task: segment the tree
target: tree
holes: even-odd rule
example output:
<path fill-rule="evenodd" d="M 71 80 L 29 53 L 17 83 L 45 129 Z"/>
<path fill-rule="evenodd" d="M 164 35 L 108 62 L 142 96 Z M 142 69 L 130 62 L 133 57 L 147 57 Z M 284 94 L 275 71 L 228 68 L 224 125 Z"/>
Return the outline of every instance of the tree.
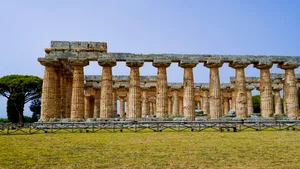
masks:
<path fill-rule="evenodd" d="M 40 99 L 36 99 L 32 101 L 30 107 L 29 107 L 32 112 L 33 112 L 32 117 L 32 122 L 36 122 L 39 118 L 41 113 L 41 101 Z"/>
<path fill-rule="evenodd" d="M 253 105 L 254 111 L 254 113 L 260 113 L 261 112 L 260 109 L 260 95 L 254 95 L 256 96 L 252 96 Z"/>
<path fill-rule="evenodd" d="M 18 122 L 23 122 L 23 117 L 24 105 L 30 101 L 41 97 L 42 85 L 42 79 L 36 76 L 26 75 L 8 75 L 0 78 L 0 94 L 5 97 L 9 100 L 10 104 L 14 105 L 17 113 L 18 118 Z"/>

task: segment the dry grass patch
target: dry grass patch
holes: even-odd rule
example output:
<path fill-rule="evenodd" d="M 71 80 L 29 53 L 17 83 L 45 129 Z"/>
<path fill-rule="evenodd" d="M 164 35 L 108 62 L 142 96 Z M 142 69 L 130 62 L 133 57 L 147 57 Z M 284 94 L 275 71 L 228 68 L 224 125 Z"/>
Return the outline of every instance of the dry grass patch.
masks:
<path fill-rule="evenodd" d="M 230 132 L 221 133 L 217 132 L 163 132 L 159 133 L 155 132 L 133 133 L 67 133 L 45 134 L 0 136 L 0 168 L 300 168 L 300 132 L 294 131 L 266 131 L 258 132 L 245 131 L 236 133 Z"/>

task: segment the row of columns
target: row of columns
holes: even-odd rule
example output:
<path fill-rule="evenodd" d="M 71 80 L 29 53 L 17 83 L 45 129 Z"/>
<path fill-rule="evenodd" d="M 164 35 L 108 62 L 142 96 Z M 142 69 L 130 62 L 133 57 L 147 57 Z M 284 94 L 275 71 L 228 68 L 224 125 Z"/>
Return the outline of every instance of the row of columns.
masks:
<path fill-rule="evenodd" d="M 42 113 L 41 117 L 44 119 L 51 118 L 70 118 L 75 121 L 92 116 L 85 113 L 84 103 L 91 102 L 91 100 L 84 99 L 84 78 L 83 67 L 89 64 L 87 60 L 68 61 L 74 68 L 73 77 L 67 78 L 59 68 L 63 66 L 56 62 L 41 62 L 45 67 L 42 102 Z M 194 84 L 193 69 L 199 62 L 192 60 L 180 61 L 179 66 L 184 69 L 183 86 L 183 102 L 181 105 L 182 100 L 178 99 L 178 93 L 172 93 L 173 97 L 173 106 L 168 100 L 167 69 L 170 65 L 170 61 L 154 61 L 153 66 L 157 67 L 156 106 L 156 114 L 158 118 L 166 118 L 171 109 L 174 112 L 183 110 L 184 117 L 191 120 L 195 120 L 194 97 Z M 116 116 L 116 109 L 114 109 L 116 102 L 116 95 L 113 95 L 112 68 L 117 63 L 113 60 L 98 63 L 102 68 L 102 73 L 100 97 L 97 101 L 94 113 L 101 118 L 110 118 Z M 208 93 L 204 92 L 204 96 L 209 96 L 202 99 L 203 105 L 202 107 L 205 112 L 209 112 L 211 118 L 220 118 L 222 114 L 222 102 L 223 102 L 224 109 L 228 110 L 227 100 L 222 101 L 220 85 L 219 69 L 224 63 L 213 61 L 207 61 L 204 65 L 210 69 L 210 80 Z M 143 61 L 134 61 L 127 61 L 126 64 L 130 69 L 129 91 L 128 98 L 128 118 L 141 118 L 143 110 L 153 109 L 153 105 L 149 105 L 142 101 L 146 97 L 141 94 L 139 68 L 143 65 Z M 248 105 L 252 103 L 246 98 L 250 96 L 246 89 L 245 76 L 244 69 L 251 63 L 236 61 L 228 65 L 236 70 L 235 81 L 235 88 L 231 103 L 233 109 L 235 109 L 237 117 L 242 118 L 246 118 L 251 109 Z M 290 64 L 279 64 L 278 67 L 285 70 L 284 89 L 284 105 L 288 118 L 296 118 L 298 115 L 298 105 L 296 79 L 294 69 L 298 66 Z M 260 70 L 261 112 L 264 117 L 270 117 L 273 112 L 272 86 L 271 85 L 270 73 L 271 63 L 260 63 L 253 65 Z M 86 111 L 91 111 L 92 107 L 87 107 Z M 278 103 L 278 97 L 274 102 Z"/>

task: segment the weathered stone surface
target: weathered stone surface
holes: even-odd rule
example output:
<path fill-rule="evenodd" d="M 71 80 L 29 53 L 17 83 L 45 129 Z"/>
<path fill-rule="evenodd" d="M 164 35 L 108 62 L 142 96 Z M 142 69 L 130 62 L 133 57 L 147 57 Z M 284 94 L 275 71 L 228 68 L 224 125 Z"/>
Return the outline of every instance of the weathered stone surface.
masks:
<path fill-rule="evenodd" d="M 184 65 L 184 94 L 183 105 L 184 117 L 190 120 L 195 120 L 195 114 L 194 97 L 194 85 L 193 68 L 191 67 L 187 67 L 187 65 Z"/>
<path fill-rule="evenodd" d="M 282 104 L 280 94 L 280 90 L 274 90 L 274 95 L 275 109 L 275 114 L 273 115 L 279 116 L 277 115 L 282 115 Z"/>
<path fill-rule="evenodd" d="M 73 41 L 75 42 L 65 41 L 51 41 L 51 50 L 58 51 L 70 51 L 83 52 L 87 51 L 92 52 L 100 51 L 101 52 L 107 52 L 107 44 L 104 42 L 79 42 Z"/>
<path fill-rule="evenodd" d="M 229 111 L 229 98 L 228 97 L 224 97 L 223 102 L 224 107 L 223 110 L 224 111 L 223 114 L 227 114 Z"/>
<path fill-rule="evenodd" d="M 222 107 L 221 96 L 222 98 L 220 84 L 219 71 L 219 67 L 220 67 L 224 64 L 221 62 L 217 62 L 216 61 L 209 63 L 207 62 L 203 65 L 205 66 L 209 68 L 210 68 L 210 81 L 209 86 L 210 84 L 209 93 L 210 114 L 210 118 L 215 119 L 217 119 L 221 117 L 222 113 Z"/>
<path fill-rule="evenodd" d="M 100 116 L 100 103 L 101 105 L 100 100 L 101 95 L 100 93 L 100 89 L 94 89 L 95 93 L 94 98 L 94 111 L 93 118 L 99 118 Z"/>
<path fill-rule="evenodd" d="M 115 90 L 113 90 L 112 98 L 113 100 L 113 108 L 112 117 L 117 117 L 117 94 Z"/>
<path fill-rule="evenodd" d="M 209 110 L 210 111 L 209 105 L 210 107 L 209 102 L 209 90 L 203 90 L 203 100 L 202 98 L 203 102 L 202 100 L 202 106 L 204 114 L 210 114 Z"/>
<path fill-rule="evenodd" d="M 106 66 L 105 63 L 103 67 L 102 65 L 102 73 L 101 88 L 100 107 L 100 118 L 112 118 L 113 104 L 112 95 L 113 91 L 112 82 L 112 67 L 110 66 Z"/>
<path fill-rule="evenodd" d="M 142 95 L 142 116 L 143 118 L 148 116 L 150 115 L 150 111 L 148 97 L 147 90 L 143 90 Z"/>
<path fill-rule="evenodd" d="M 141 118 L 141 93 L 140 82 L 140 78 L 139 67 L 143 65 L 143 62 L 127 62 L 126 65 L 130 67 L 130 72 L 129 91 L 129 107 L 128 118 Z"/>
<path fill-rule="evenodd" d="M 184 115 L 184 104 L 183 106 L 184 102 L 183 104 L 183 98 L 181 97 L 179 97 L 179 113 L 180 115 Z"/>
<path fill-rule="evenodd" d="M 172 113 L 172 97 L 168 97 L 168 115 L 171 115 Z"/>
<path fill-rule="evenodd" d="M 94 111 L 93 113 L 94 107 L 94 99 L 90 96 L 85 96 L 84 100 L 85 112 L 84 118 L 93 118 L 93 117 Z"/>
<path fill-rule="evenodd" d="M 126 118 L 125 115 L 125 97 L 123 96 L 119 96 L 120 102 L 120 117 L 122 118 Z"/>
<path fill-rule="evenodd" d="M 157 69 L 157 74 L 156 93 L 156 116 L 159 118 L 167 118 L 168 116 L 168 92 L 167 73 L 167 66 L 171 65 L 170 64 L 160 63 L 162 62 L 158 63 L 156 63 L 152 65 L 158 66 Z"/>

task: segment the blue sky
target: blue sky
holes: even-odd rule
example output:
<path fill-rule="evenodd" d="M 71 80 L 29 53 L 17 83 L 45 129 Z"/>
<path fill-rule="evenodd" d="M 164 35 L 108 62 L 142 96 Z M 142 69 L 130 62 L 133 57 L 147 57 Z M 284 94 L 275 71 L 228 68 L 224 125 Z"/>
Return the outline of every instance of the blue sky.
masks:
<path fill-rule="evenodd" d="M 98 0 L 26 0 L 0 1 L 0 48 L 1 52 L 0 59 L 0 76 L 11 74 L 30 74 L 43 77 L 43 68 L 36 59 L 44 56 L 44 48 L 49 47 L 51 40 L 82 41 L 103 41 L 108 43 L 108 52 L 157 53 L 182 53 L 213 54 L 255 54 L 300 56 L 299 46 L 300 42 L 300 1 L 259 0 L 244 1 L 232 0 L 183 0 L 166 0 L 162 1 L 156 0 L 108 0 L 104 1 Z M 174 63 L 168 69 L 168 82 L 182 82 L 183 70 Z M 208 82 L 209 76 L 209 70 L 200 63 L 194 70 L 194 76 L 195 82 Z M 234 75 L 234 70 L 225 65 L 220 69 L 221 82 L 229 82 L 229 77 Z M 119 63 L 113 70 L 114 75 L 129 75 L 129 68 L 123 63 Z M 85 70 L 85 74 L 101 74 L 101 68 L 96 62 L 92 62 Z M 141 69 L 141 75 L 156 75 L 156 69 L 147 63 Z M 0 117 L 6 117 L 6 99 L 0 96 Z M 251 65 L 246 69 L 246 76 L 259 76 L 259 71 Z M 274 65 L 271 72 L 284 72 Z M 31 115 L 30 111 L 26 107 L 24 115 Z M 300 73 L 298 69 L 295 71 Z"/>

